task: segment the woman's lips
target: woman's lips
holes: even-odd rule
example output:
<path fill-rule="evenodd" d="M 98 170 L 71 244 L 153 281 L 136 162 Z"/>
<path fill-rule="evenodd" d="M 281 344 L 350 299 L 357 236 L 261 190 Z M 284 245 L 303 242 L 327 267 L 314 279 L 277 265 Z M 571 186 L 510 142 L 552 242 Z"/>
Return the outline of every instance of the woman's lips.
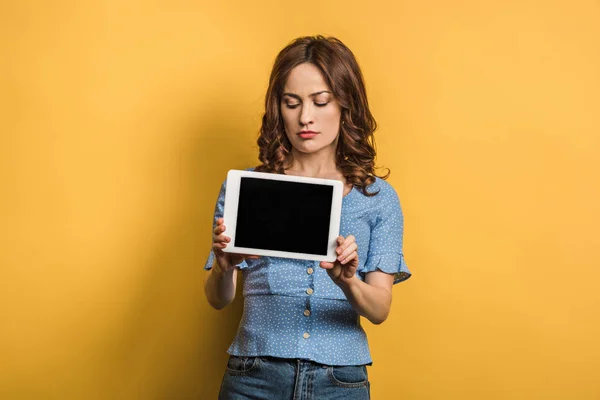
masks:
<path fill-rule="evenodd" d="M 314 137 L 318 134 L 315 132 L 302 132 L 298 135 L 302 138 L 305 139 L 309 139 Z"/>

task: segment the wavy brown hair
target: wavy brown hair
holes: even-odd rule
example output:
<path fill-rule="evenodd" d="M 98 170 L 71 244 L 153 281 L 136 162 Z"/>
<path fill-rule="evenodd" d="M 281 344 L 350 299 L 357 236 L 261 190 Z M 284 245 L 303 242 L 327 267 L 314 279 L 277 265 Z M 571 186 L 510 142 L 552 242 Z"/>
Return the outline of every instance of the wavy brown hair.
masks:
<path fill-rule="evenodd" d="M 381 176 L 374 174 L 376 150 L 373 133 L 377 128 L 377 124 L 369 108 L 363 76 L 358 64 L 351 50 L 337 38 L 318 35 L 299 37 L 288 44 L 277 56 L 270 77 L 265 100 L 265 110 L 258 140 L 260 165 L 254 169 L 259 172 L 284 173 L 284 166 L 291 162 L 291 144 L 286 135 L 280 108 L 284 86 L 292 69 L 302 63 L 311 63 L 320 70 L 341 108 L 340 134 L 336 151 L 336 165 L 342 172 L 346 180 L 367 196 L 375 196 L 378 192 L 367 192 L 366 187 L 375 182 L 375 175 L 386 180 L 390 173 L 389 168 L 386 175 Z"/>

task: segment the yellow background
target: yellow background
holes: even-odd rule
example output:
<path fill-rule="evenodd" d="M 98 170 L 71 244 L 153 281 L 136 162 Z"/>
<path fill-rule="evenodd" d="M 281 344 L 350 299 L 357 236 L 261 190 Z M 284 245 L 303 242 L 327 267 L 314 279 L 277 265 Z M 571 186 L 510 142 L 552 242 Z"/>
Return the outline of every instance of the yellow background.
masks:
<path fill-rule="evenodd" d="M 389 181 L 399 193 L 405 215 L 405 255 L 414 278 L 395 287 L 391 317 L 381 326 L 366 325 L 375 362 L 369 371 L 374 399 L 600 399 L 600 194 L 600 3 L 596 1 L 378 1 L 228 2 L 110 0 L 96 1 L 1 1 L 0 6 L 0 186 L 0 399 L 215 399 L 241 309 L 239 299 L 224 311 L 211 310 L 202 294 L 203 264 L 210 246 L 211 218 L 218 190 L 229 168 L 241 169 L 258 164 L 256 141 L 269 71 L 277 52 L 296 36 L 319 33 L 337 36 L 353 50 L 363 68 L 372 109 L 377 121 L 378 164 L 392 169 Z"/>

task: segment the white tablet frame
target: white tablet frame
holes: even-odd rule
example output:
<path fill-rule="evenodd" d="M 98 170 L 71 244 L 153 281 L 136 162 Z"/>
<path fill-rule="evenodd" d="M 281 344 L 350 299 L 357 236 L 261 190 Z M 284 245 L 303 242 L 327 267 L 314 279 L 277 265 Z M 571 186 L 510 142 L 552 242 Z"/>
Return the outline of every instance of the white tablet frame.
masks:
<path fill-rule="evenodd" d="M 337 246 L 337 239 L 339 235 L 343 194 L 343 183 L 337 180 L 270 173 L 236 170 L 229 170 L 227 175 L 224 211 L 224 224 L 226 228 L 224 235 L 232 239 L 223 250 L 225 252 L 264 256 L 268 256 L 309 260 L 334 262 L 337 257 L 335 250 Z M 333 186 L 331 216 L 330 220 L 328 240 L 327 255 L 321 255 L 263 249 L 239 247 L 234 246 L 239 198 L 241 177 L 246 177 L 325 185 Z"/>

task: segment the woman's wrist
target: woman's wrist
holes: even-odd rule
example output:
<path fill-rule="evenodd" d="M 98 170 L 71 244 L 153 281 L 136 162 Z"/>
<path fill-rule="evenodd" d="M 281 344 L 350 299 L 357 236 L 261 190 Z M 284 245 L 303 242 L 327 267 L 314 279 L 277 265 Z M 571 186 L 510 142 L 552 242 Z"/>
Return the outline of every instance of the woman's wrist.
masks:
<path fill-rule="evenodd" d="M 355 275 L 348 279 L 337 281 L 336 283 L 342 290 L 345 293 L 349 292 L 353 292 L 362 281 L 355 276 L 357 275 Z"/>
<path fill-rule="evenodd" d="M 224 269 L 219 263 L 217 259 L 215 259 L 212 267 L 215 272 L 220 275 L 225 275 L 226 273 L 231 271 L 233 269 Z"/>

